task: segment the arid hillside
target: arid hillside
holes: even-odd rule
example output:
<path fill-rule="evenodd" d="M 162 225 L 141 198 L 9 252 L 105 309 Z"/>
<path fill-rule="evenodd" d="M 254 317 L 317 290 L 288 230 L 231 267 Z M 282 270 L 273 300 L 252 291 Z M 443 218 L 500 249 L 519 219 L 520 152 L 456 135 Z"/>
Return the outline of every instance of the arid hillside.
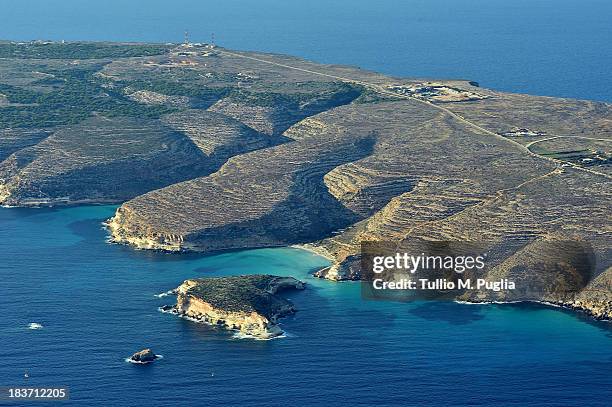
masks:
<path fill-rule="evenodd" d="M 487 242 L 488 249 L 499 254 L 489 273 L 492 277 L 521 276 L 538 279 L 538 252 L 555 262 L 554 253 L 541 248 L 549 242 L 574 241 L 588 247 L 595 259 L 587 286 L 577 295 L 544 294 L 540 300 L 579 308 L 601 318 L 612 316 L 611 206 L 612 105 L 602 103 L 503 93 L 481 88 L 472 82 L 393 78 L 351 67 L 318 64 L 286 56 L 233 51 L 204 45 L 80 44 L 0 44 L 0 203 L 15 206 L 57 205 L 84 202 L 124 202 L 108 224 L 114 240 L 141 248 L 174 251 L 208 251 L 301 244 L 330 258 L 334 265 L 318 274 L 331 280 L 359 279 L 360 242 L 365 241 L 420 239 Z M 480 297 L 468 300 L 514 300 L 510 298 Z"/>

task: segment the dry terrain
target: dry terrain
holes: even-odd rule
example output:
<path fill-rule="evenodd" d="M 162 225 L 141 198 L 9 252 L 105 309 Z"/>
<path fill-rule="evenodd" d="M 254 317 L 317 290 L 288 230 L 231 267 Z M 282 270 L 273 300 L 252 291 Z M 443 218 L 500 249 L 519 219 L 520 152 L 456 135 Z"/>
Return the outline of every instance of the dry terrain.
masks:
<path fill-rule="evenodd" d="M 360 241 L 419 239 L 486 242 L 487 248 L 498 255 L 489 272 L 495 278 L 507 276 L 537 280 L 540 264 L 557 261 L 558 251 L 542 249 L 549 242 L 578 241 L 594 258 L 586 287 L 576 295 L 544 294 L 540 300 L 578 308 L 603 319 L 612 316 L 611 197 L 612 105 L 603 103 L 503 93 L 481 88 L 469 81 L 439 81 L 393 78 L 351 67 L 318 64 L 287 56 L 234 51 L 201 45 L 157 46 L 119 44 L 70 52 L 58 46 L 49 51 L 33 44 L 0 53 L 0 156 L 0 202 L 7 205 L 63 204 L 77 202 L 124 202 L 108 225 L 115 241 L 149 249 L 209 251 L 270 246 L 303 245 L 332 259 L 333 265 L 318 275 L 332 280 L 359 279 Z M 481 295 L 468 300 L 514 300 Z M 572 265 L 572 257 L 561 260 Z"/>

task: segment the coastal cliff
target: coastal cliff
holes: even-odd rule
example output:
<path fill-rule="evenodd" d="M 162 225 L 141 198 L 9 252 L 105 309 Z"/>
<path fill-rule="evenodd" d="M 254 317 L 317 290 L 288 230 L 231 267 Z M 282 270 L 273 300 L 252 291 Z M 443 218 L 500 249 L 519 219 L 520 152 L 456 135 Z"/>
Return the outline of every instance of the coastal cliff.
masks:
<path fill-rule="evenodd" d="M 177 295 L 177 302 L 173 310 L 178 314 L 192 319 L 238 331 L 242 334 L 259 339 L 269 339 L 284 334 L 277 323 L 279 319 L 296 311 L 294 304 L 276 294 L 287 289 L 304 289 L 304 283 L 291 277 L 281 277 L 269 275 L 248 275 L 242 276 L 207 278 L 186 280 L 175 291 Z"/>

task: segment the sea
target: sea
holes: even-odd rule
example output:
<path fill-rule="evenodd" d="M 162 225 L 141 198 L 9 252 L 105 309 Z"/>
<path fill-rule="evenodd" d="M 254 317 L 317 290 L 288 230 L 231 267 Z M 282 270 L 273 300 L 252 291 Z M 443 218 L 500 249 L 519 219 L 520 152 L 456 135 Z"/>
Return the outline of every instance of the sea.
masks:
<path fill-rule="evenodd" d="M 281 248 L 237 251 L 213 255 L 175 254 L 136 250 L 107 242 L 108 234 L 101 223 L 113 215 L 116 206 L 80 206 L 68 208 L 0 209 L 0 386 L 69 387 L 70 400 L 59 405 L 106 406 L 484 406 L 609 406 L 612 399 L 612 324 L 594 321 L 579 313 L 536 304 L 475 305 L 440 302 L 399 303 L 363 300 L 358 282 L 336 283 L 313 278 L 310 273 L 328 265 L 327 260 L 301 249 Z M 0 39 L 28 39 L 181 42 L 187 29 L 191 41 L 209 42 L 213 32 L 217 43 L 229 48 L 290 54 L 321 62 L 355 65 L 397 76 L 470 79 L 497 90 L 612 102 L 612 87 L 609 74 L 612 63 L 612 2 L 608 0 L 337 0 L 262 0 L 96 1 L 0 0 Z M 189 278 L 255 273 L 290 275 L 307 282 L 307 290 L 286 294 L 300 311 L 281 321 L 285 337 L 264 341 L 241 338 L 233 333 L 159 312 L 158 307 L 175 302 L 166 292 Z M 133 365 L 124 360 L 133 353 L 147 347 L 164 357 L 150 365 Z"/>
<path fill-rule="evenodd" d="M 114 214 L 115 206 L 83 206 L 58 209 L 0 209 L 1 252 L 0 273 L 0 386 L 68 386 L 71 395 L 67 405 L 106 406 L 167 406 L 171 405 L 200 406 L 490 406 L 608 406 L 612 396 L 612 331 L 610 323 L 596 322 L 576 313 L 539 305 L 473 305 L 448 302 L 399 303 L 363 300 L 358 282 L 336 283 L 313 278 L 310 273 L 328 265 L 326 260 L 307 251 L 291 248 L 248 250 L 208 256 L 140 251 L 108 242 L 102 222 Z M 307 282 L 307 290 L 287 293 L 298 309 L 298 313 L 281 321 L 286 336 L 268 341 L 240 338 L 234 333 L 160 312 L 157 308 L 175 302 L 175 297 L 162 295 L 189 278 L 249 274 L 254 273 L 290 275 Z M 125 361 L 132 353 L 148 347 L 163 358 L 150 365 L 134 365 Z"/>
<path fill-rule="evenodd" d="M 0 0 L 0 39 L 13 40 L 51 39 L 60 40 L 183 42 L 185 30 L 192 42 L 210 42 L 214 33 L 214 43 L 229 48 L 289 54 L 321 62 L 354 65 L 396 76 L 444 79 L 467 79 L 479 82 L 482 86 L 504 91 L 612 102 L 610 71 L 612 64 L 612 1 L 608 0 L 237 0 L 60 0 Z"/>

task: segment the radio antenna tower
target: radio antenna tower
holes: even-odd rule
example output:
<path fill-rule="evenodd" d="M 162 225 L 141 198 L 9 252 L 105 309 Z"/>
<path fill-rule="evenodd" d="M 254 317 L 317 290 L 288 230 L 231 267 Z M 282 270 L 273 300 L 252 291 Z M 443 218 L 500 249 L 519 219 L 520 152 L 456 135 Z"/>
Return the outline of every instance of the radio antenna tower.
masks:
<path fill-rule="evenodd" d="M 189 31 L 185 30 L 184 35 L 184 44 L 187 45 L 190 43 L 189 40 Z"/>
<path fill-rule="evenodd" d="M 215 45 L 215 35 L 213 32 L 211 35 L 211 46 L 214 47 Z"/>

